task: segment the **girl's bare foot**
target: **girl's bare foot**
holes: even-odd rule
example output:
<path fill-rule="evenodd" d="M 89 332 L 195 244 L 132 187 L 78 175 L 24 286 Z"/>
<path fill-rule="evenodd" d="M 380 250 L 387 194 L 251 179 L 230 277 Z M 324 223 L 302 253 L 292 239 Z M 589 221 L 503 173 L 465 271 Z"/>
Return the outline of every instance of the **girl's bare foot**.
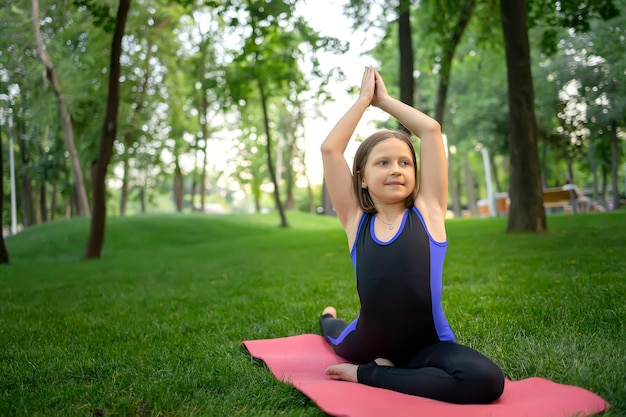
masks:
<path fill-rule="evenodd" d="M 378 358 L 374 361 L 378 364 L 376 365 L 383 366 L 393 367 L 395 366 L 392 361 L 389 360 L 384 358 Z"/>
<path fill-rule="evenodd" d="M 337 317 L 337 313 L 335 308 L 331 306 L 328 306 L 323 310 L 322 315 L 323 316 L 327 314 L 333 315 L 331 316 L 335 318 Z"/>
<path fill-rule="evenodd" d="M 358 366 L 353 364 L 347 363 L 343 363 L 345 364 L 332 365 L 327 368 L 325 372 L 329 376 L 333 379 L 338 380 L 353 382 L 357 382 L 357 370 Z"/>

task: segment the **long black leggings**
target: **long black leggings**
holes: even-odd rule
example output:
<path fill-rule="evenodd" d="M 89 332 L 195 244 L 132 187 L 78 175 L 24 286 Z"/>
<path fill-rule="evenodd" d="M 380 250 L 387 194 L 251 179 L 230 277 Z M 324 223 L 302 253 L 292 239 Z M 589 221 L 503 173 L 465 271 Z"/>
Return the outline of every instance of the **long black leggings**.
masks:
<path fill-rule="evenodd" d="M 404 393 L 457 404 L 478 404 L 491 403 L 500 397 L 504 388 L 504 376 L 502 370 L 492 361 L 477 351 L 454 342 L 437 342 L 423 348 L 408 356 L 399 362 L 394 362 L 395 367 L 381 366 L 372 361 L 377 358 L 371 358 L 369 363 L 359 366 L 357 372 L 358 382 L 366 385 L 388 389 Z M 348 324 L 344 321 L 325 314 L 320 320 L 323 335 L 332 346 L 337 354 L 349 360 L 356 355 L 346 355 L 345 346 L 340 343 L 336 345 L 329 341 L 329 337 L 336 340 Z"/>

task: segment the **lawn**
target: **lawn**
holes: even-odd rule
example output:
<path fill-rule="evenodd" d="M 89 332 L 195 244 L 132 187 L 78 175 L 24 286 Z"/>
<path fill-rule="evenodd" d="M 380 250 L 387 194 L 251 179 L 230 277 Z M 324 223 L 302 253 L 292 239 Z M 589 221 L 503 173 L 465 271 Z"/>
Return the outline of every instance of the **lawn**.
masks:
<path fill-rule="evenodd" d="M 353 318 L 359 309 L 345 237 L 335 218 L 289 212 L 290 229 L 279 229 L 277 215 L 158 215 L 108 218 L 105 249 L 101 260 L 80 260 L 88 238 L 89 219 L 64 220 L 31 228 L 6 240 L 12 264 L 0 267 L 0 416 L 324 416 L 316 406 L 291 386 L 275 381 L 268 370 L 248 356 L 240 341 L 318 332 L 318 317 L 324 305 L 336 305 L 341 316 Z M 460 342 L 480 350 L 495 360 L 512 380 L 537 376 L 590 389 L 613 404 L 606 416 L 626 416 L 626 211 L 615 213 L 549 216 L 549 231 L 542 234 L 505 234 L 505 218 L 449 220 L 448 225 L 449 250 L 444 271 L 444 310 Z"/>

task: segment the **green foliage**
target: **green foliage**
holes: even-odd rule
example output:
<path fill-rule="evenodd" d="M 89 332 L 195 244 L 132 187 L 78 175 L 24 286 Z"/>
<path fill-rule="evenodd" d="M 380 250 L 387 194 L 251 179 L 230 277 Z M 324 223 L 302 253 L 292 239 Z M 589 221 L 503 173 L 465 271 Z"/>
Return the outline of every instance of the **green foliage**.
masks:
<path fill-rule="evenodd" d="M 101 260 L 80 261 L 89 219 L 64 220 L 32 228 L 6 240 L 13 264 L 0 267 L 0 345 L 0 415 L 142 415 L 323 416 L 313 403 L 289 385 L 277 382 L 266 368 L 253 360 L 241 346 L 241 341 L 319 332 L 317 318 L 324 305 L 335 304 L 343 317 L 354 317 L 359 309 L 345 237 L 335 217 L 291 213 L 291 229 L 277 228 L 273 216 L 152 215 L 109 219 L 105 252 Z M 606 416 L 626 416 L 624 347 L 626 310 L 620 295 L 626 291 L 622 273 L 626 268 L 623 252 L 625 211 L 612 213 L 549 217 L 550 231 L 544 234 L 502 234 L 504 218 L 451 220 L 447 224 L 450 247 L 444 273 L 444 308 L 460 342 L 476 348 L 494 359 L 512 380 L 538 376 L 592 390 L 613 404 Z"/>
<path fill-rule="evenodd" d="M 307 107 L 311 103 L 295 104 L 301 96 L 314 97 L 318 104 L 332 95 L 324 89 L 332 78 L 341 78 L 340 68 L 324 74 L 318 65 L 321 51 L 340 53 L 346 50 L 346 41 L 322 36 L 296 15 L 298 0 L 249 1 L 133 0 L 124 43 L 119 130 L 110 177 L 118 175 L 122 161 L 129 161 L 131 186 L 140 187 L 149 179 L 149 191 L 166 188 L 176 167 L 172 161 L 193 160 L 193 166 L 182 173 L 197 176 L 203 150 L 213 153 L 210 140 L 230 140 L 233 148 L 250 147 L 239 154 L 224 155 L 226 168 L 216 168 L 208 182 L 214 185 L 221 173 L 241 166 L 240 185 L 246 192 L 255 175 L 252 194 L 263 201 L 259 186 L 268 179 L 261 154 L 252 151 L 264 142 L 258 84 L 259 80 L 268 93 L 269 123 L 272 136 L 286 138 L 301 146 L 301 133 L 296 124 L 285 126 L 285 113 Z M 550 145 L 545 151 L 547 179 L 562 178 L 566 163 L 555 160 L 564 158 L 589 181 L 596 163 L 599 169 L 613 165 L 610 138 L 614 132 L 623 138 L 624 113 L 623 68 L 623 14 L 616 16 L 624 6 L 623 0 L 589 2 L 529 0 L 536 106 L 542 141 Z M 444 127 L 450 141 L 462 152 L 473 152 L 477 145 L 487 146 L 492 153 L 507 154 L 506 97 L 498 6 L 496 0 L 425 0 L 412 3 L 413 40 L 416 63 L 417 101 L 421 109 L 432 115 L 436 99 L 443 50 L 463 6 L 474 5 L 472 19 L 454 60 Z M 71 198 L 71 177 L 53 90 L 42 75 L 43 66 L 34 49 L 30 0 L 15 0 L 0 7 L 0 90 L 3 108 L 10 108 L 16 124 L 16 139 L 23 139 L 25 162 L 17 155 L 18 172 L 25 173 L 33 181 L 57 182 L 64 207 Z M 105 31 L 114 25 L 116 2 L 111 0 L 41 1 L 41 30 L 69 105 L 80 160 L 89 187 L 89 170 L 101 132 L 107 83 L 111 35 Z M 392 94 L 397 97 L 397 40 L 395 20 L 400 1 L 352 0 L 346 3 L 346 24 L 355 23 L 368 37 L 383 29 L 387 33 L 373 52 Z M 586 105 L 586 114 L 576 113 L 577 126 L 558 117 L 566 103 L 556 95 L 572 79 L 581 83 L 577 97 L 569 99 L 571 105 Z M 554 54 L 549 59 L 538 53 L 543 37 L 550 38 Z M 592 65 L 579 65 L 583 56 L 598 58 Z M 297 165 L 302 153 L 294 149 L 292 165 Z M 202 132 L 201 118 L 206 117 L 208 133 Z M 208 102 L 208 114 L 203 114 L 203 98 Z M 313 83 L 322 89 L 307 92 Z M 618 153 L 623 154 L 623 142 L 620 138 Z M 480 163 L 471 169 L 479 173 Z M 621 172 L 616 182 L 623 184 Z M 592 132 L 588 138 L 579 132 Z M 505 163 L 498 169 L 509 170 Z"/>
<path fill-rule="evenodd" d="M 116 22 L 116 7 L 115 2 L 111 1 L 105 3 L 105 2 L 98 0 L 73 0 L 73 2 L 79 11 L 87 11 L 92 15 L 95 25 L 102 28 L 108 33 L 113 33 Z"/>
<path fill-rule="evenodd" d="M 608 20 L 591 20 L 589 32 L 568 31 L 564 29 L 559 32 L 559 46 L 557 52 L 549 56 L 542 56 L 536 77 L 540 83 L 536 89 L 539 104 L 544 111 L 538 114 L 553 116 L 547 127 L 552 134 L 548 139 L 550 145 L 569 161 L 580 161 L 585 172 L 593 171 L 593 165 L 601 166 L 606 173 L 610 171 L 614 156 L 611 152 L 612 143 L 615 127 L 622 130 L 626 119 L 626 91 L 619 79 L 626 69 L 624 42 L 614 42 L 624 38 L 623 28 L 626 16 L 621 15 Z M 618 158 L 621 153 L 618 147 Z M 590 155 L 586 160 L 582 157 Z"/>
<path fill-rule="evenodd" d="M 453 74 L 450 86 L 446 120 L 446 130 L 451 144 L 455 144 L 460 151 L 467 152 L 475 149 L 477 145 L 486 146 L 490 152 L 502 155 L 508 153 L 508 119 L 504 55 L 502 50 L 496 49 L 480 49 L 478 45 L 469 38 L 459 46 L 459 50 L 453 64 Z"/>
<path fill-rule="evenodd" d="M 556 2 L 549 0 L 536 0 L 528 2 L 528 16 L 529 26 L 533 26 L 538 25 L 544 28 L 541 40 L 539 45 L 545 53 L 552 53 L 556 52 L 559 31 L 563 28 L 571 28 L 578 32 L 585 32 L 589 30 L 591 26 L 591 22 L 596 18 L 607 20 L 618 16 L 623 9 L 624 5 L 623 0 L 601 0 L 582 2 L 575 0 L 563 0 Z"/>

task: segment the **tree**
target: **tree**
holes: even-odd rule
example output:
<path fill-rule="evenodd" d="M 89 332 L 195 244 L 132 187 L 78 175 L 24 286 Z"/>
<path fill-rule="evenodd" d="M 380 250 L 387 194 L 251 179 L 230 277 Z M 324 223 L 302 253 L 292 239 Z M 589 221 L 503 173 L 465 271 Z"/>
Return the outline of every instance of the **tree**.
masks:
<path fill-rule="evenodd" d="M 500 0 L 501 18 L 506 55 L 509 110 L 509 146 L 511 162 L 511 173 L 509 194 L 511 202 L 506 231 L 545 231 L 547 226 L 543 200 L 539 161 L 537 149 L 537 128 L 534 107 L 534 94 L 530 63 L 530 49 L 528 35 L 526 1 L 522 0 Z"/>
<path fill-rule="evenodd" d="M 448 131 L 444 119 L 453 63 L 456 51 L 471 20 L 480 20 L 485 22 L 480 27 L 480 38 L 486 38 L 485 33 L 491 36 L 493 29 L 489 22 L 493 20 L 493 0 L 453 0 L 426 0 L 419 3 L 414 9 L 415 30 L 411 29 L 408 17 L 410 2 L 404 1 L 400 2 L 395 10 L 398 16 L 398 24 L 397 41 L 399 46 L 397 56 L 389 52 L 392 41 L 388 39 L 394 36 L 387 26 L 387 35 L 374 50 L 376 57 L 382 62 L 397 60 L 401 63 L 398 78 L 399 93 L 402 100 L 410 104 L 416 103 L 426 111 L 432 111 L 433 115 L 442 125 L 443 130 Z M 348 11 L 360 26 L 376 22 L 376 13 L 371 12 L 375 3 L 370 1 L 351 0 Z M 417 80 L 421 97 L 414 97 L 414 79 L 415 67 L 419 68 L 421 74 L 427 74 Z M 426 97 L 428 88 L 434 78 L 438 80 L 436 94 L 431 97 L 432 105 Z M 456 190 L 453 161 L 449 158 L 450 182 L 450 190 Z M 453 205 L 460 211 L 456 193 L 452 192 Z M 413 37 L 418 38 L 416 51 L 413 51 Z M 395 75 L 390 73 L 385 79 L 393 80 Z M 380 8 L 390 7 L 390 4 L 379 4 Z"/>
<path fill-rule="evenodd" d="M 216 34 L 221 32 L 219 26 L 221 22 L 216 16 L 212 16 L 212 27 L 203 33 L 200 22 L 196 22 L 198 35 L 200 39 L 199 50 L 192 58 L 192 62 L 195 69 L 197 83 L 193 101 L 198 110 L 198 122 L 200 126 L 200 133 L 196 137 L 196 143 L 197 153 L 202 152 L 202 158 L 200 165 L 200 178 L 199 182 L 200 192 L 200 207 L 203 212 L 206 203 L 207 179 L 207 167 L 209 151 L 209 139 L 213 129 L 211 125 L 212 119 L 211 115 L 217 112 L 220 107 L 219 98 L 220 94 L 217 90 L 219 83 L 215 80 L 220 77 L 221 72 L 214 46 L 220 44 L 223 40 Z M 192 189 L 192 204 L 194 199 Z M 202 143 L 202 148 L 198 145 Z"/>
<path fill-rule="evenodd" d="M 196 137 L 195 133 L 197 129 L 197 118 L 193 118 L 186 109 L 190 107 L 192 92 L 192 84 L 188 82 L 187 77 L 189 73 L 193 73 L 189 60 L 182 60 L 177 68 L 170 68 L 164 81 L 168 88 L 167 103 L 168 108 L 167 115 L 167 126 L 169 127 L 168 140 L 171 144 L 168 151 L 174 156 L 173 187 L 175 207 L 177 212 L 182 212 L 184 208 L 184 196 L 185 192 L 183 171 L 181 167 L 180 161 L 187 148 L 191 146 L 186 141 L 187 137 Z M 194 204 L 193 197 L 191 203 Z"/>
<path fill-rule="evenodd" d="M 408 105 L 413 106 L 415 101 L 415 90 L 414 67 L 415 65 L 412 38 L 412 30 L 410 17 L 411 15 L 411 0 L 400 0 L 397 10 L 398 18 L 398 44 L 400 60 L 399 61 L 399 74 L 400 100 Z"/>
<path fill-rule="evenodd" d="M 237 145 L 237 156 L 239 161 L 234 171 L 234 176 L 239 184 L 243 188 L 248 188 L 248 193 L 252 198 L 255 212 L 260 213 L 262 208 L 261 197 L 262 199 L 262 186 L 265 180 L 269 179 L 267 163 L 262 147 L 259 143 L 259 137 L 262 130 L 262 123 L 260 113 L 257 105 L 254 109 L 247 108 L 242 114 L 242 120 L 241 137 Z"/>
<path fill-rule="evenodd" d="M 186 10 L 178 4 L 161 0 L 137 0 L 129 14 L 124 39 L 125 48 L 123 53 L 124 71 L 124 87 L 120 92 L 120 119 L 118 124 L 119 138 L 111 164 L 117 164 L 115 171 L 120 173 L 121 183 L 119 206 L 119 214 L 125 215 L 129 201 L 134 191 L 143 199 L 148 199 L 156 188 L 146 186 L 154 184 L 165 170 L 159 157 L 165 145 L 168 130 L 164 128 L 169 111 L 164 110 L 165 104 L 171 101 L 173 95 L 179 95 L 179 90 L 174 91 L 167 79 L 171 68 L 179 69 L 186 73 L 187 77 L 186 83 L 190 85 L 188 77 L 192 71 L 185 66 L 186 62 L 180 55 L 181 48 L 180 35 L 175 34 L 180 28 L 181 16 Z M 168 65 L 177 58 L 178 63 Z"/>
<path fill-rule="evenodd" d="M 434 117 L 441 125 L 444 132 L 444 118 L 453 61 L 457 48 L 469 23 L 475 7 L 476 0 L 461 0 L 460 4 L 443 1 L 435 1 L 433 5 L 438 12 L 430 14 L 435 17 L 432 21 L 436 29 L 433 33 L 440 35 L 441 48 L 438 62 L 441 66 L 435 106 Z M 455 214 L 459 215 L 460 207 L 459 196 L 456 178 L 454 174 L 454 159 L 448 156 L 448 169 L 449 187 L 452 192 L 452 200 Z M 473 210 L 473 203 L 469 210 Z"/>
<path fill-rule="evenodd" d="M 578 52 L 577 56 L 582 58 L 575 61 L 570 67 L 577 82 L 577 94 L 584 104 L 585 111 L 584 118 L 587 122 L 585 126 L 589 135 L 588 146 L 592 153 L 606 154 L 607 158 L 598 160 L 610 173 L 611 179 L 610 201 L 612 207 L 619 208 L 618 176 L 620 156 L 619 130 L 623 131 L 626 120 L 626 89 L 620 79 L 626 70 L 625 50 L 624 42 L 613 43 L 613 39 L 624 39 L 623 29 L 625 21 L 623 16 L 618 19 L 603 21 L 596 20 L 590 33 L 578 34 L 576 41 L 568 44 Z"/>
<path fill-rule="evenodd" d="M 445 108 L 445 129 L 450 149 L 449 157 L 450 173 L 449 172 L 452 208 L 456 216 L 461 215 L 464 164 L 463 159 L 470 160 L 473 176 L 479 186 L 476 198 L 485 198 L 486 187 L 482 186 L 484 175 L 484 166 L 481 158 L 474 158 L 482 148 L 487 148 L 491 163 L 495 192 L 508 191 L 508 168 L 506 161 L 508 157 L 507 134 L 507 126 L 508 118 L 506 96 L 506 73 L 503 47 L 498 43 L 490 43 L 489 47 L 485 47 L 478 38 L 481 31 L 474 20 L 458 50 L 452 63 L 454 75 L 450 80 L 447 104 Z M 436 94 L 437 85 L 428 85 L 428 90 L 424 91 L 424 96 Z M 467 208 L 471 210 L 469 199 L 465 199 Z M 432 84 L 436 84 L 438 80 L 432 80 Z"/>
<path fill-rule="evenodd" d="M 3 208 L 4 192 L 4 179 L 3 156 L 2 133 L 0 128 L 0 264 L 9 264 L 9 255 L 5 243 L 3 233 L 3 216 L 4 212 Z"/>
<path fill-rule="evenodd" d="M 120 0 L 118 8 L 111 50 L 108 95 L 106 109 L 106 114 L 102 131 L 98 155 L 92 164 L 92 178 L 93 184 L 92 188 L 93 210 L 89 238 L 84 257 L 88 259 L 100 257 L 104 240 L 106 217 L 106 172 L 113 153 L 113 144 L 115 140 L 117 129 L 117 119 L 119 104 L 120 60 L 125 25 L 131 0 Z"/>
<path fill-rule="evenodd" d="M 273 2 L 262 2 L 244 1 L 245 13 L 239 13 L 245 17 L 247 24 L 239 26 L 245 37 L 241 53 L 235 55 L 232 63 L 228 86 L 233 103 L 241 107 L 247 106 L 251 100 L 258 100 L 262 112 L 265 141 L 265 153 L 270 179 L 274 185 L 273 194 L 275 206 L 280 215 L 282 227 L 289 227 L 282 202 L 274 164 L 274 141 L 273 137 L 275 122 L 271 118 L 273 106 L 284 97 L 309 89 L 300 66 L 305 59 L 311 63 L 313 73 L 321 77 L 316 52 L 320 49 L 340 49 L 340 44 L 334 39 L 322 37 L 313 31 L 304 20 L 293 15 L 294 0 L 282 0 Z"/>
<path fill-rule="evenodd" d="M 528 36 L 528 6 L 526 0 L 500 0 L 501 19 L 506 55 L 508 82 L 509 112 L 509 141 L 511 168 L 510 196 L 511 204 L 506 231 L 543 231 L 547 228 L 543 203 L 539 161 L 537 147 L 537 126 L 534 108 L 534 92 L 530 66 L 530 50 Z M 537 21 L 559 23 L 563 27 L 569 27 L 579 31 L 589 29 L 589 19 L 596 13 L 604 19 L 615 16 L 618 12 L 611 0 L 602 0 L 595 3 L 583 4 L 577 1 L 563 1 L 556 3 L 545 0 L 537 0 L 529 2 L 533 24 Z M 550 34 L 554 31 L 547 29 L 541 46 L 548 51 L 555 40 Z"/>
<path fill-rule="evenodd" d="M 400 100 L 412 106 L 415 102 L 415 86 L 414 71 L 415 65 L 413 41 L 413 32 L 411 22 L 411 0 L 399 0 L 395 2 L 380 2 L 365 0 L 350 0 L 344 9 L 347 14 L 354 19 L 353 28 L 377 27 L 384 30 L 389 37 L 392 27 L 388 22 L 397 22 L 397 33 L 398 71 L 397 75 Z M 389 14 L 395 14 L 395 19 L 389 20 Z"/>
<path fill-rule="evenodd" d="M 285 92 L 284 87 L 288 79 L 294 76 L 294 57 L 292 53 L 293 42 L 286 31 L 281 30 L 280 26 L 271 24 L 280 13 L 285 13 L 287 4 L 280 2 L 266 9 L 262 6 L 256 5 L 257 9 L 252 9 L 252 4 L 248 1 L 249 23 L 253 36 L 246 39 L 242 53 L 235 61 L 237 66 L 236 71 L 252 82 L 256 89 L 248 87 L 233 90 L 243 94 L 238 96 L 245 101 L 249 100 L 255 91 L 260 102 L 263 119 L 263 128 L 265 136 L 265 153 L 270 179 L 274 186 L 273 191 L 274 202 L 281 219 L 281 227 L 289 227 L 284 207 L 280 198 L 279 180 L 276 176 L 273 156 L 272 133 L 270 127 L 269 102 L 271 98 Z M 276 59 L 273 55 L 278 48 L 282 49 L 282 59 Z"/>
<path fill-rule="evenodd" d="M 43 41 L 40 30 L 39 19 L 39 4 L 38 0 L 32 0 L 32 23 L 34 28 L 37 50 L 46 68 L 46 75 L 52 85 L 56 95 L 65 133 L 66 145 L 70 157 L 76 188 L 79 213 L 81 215 L 90 216 L 89 203 L 87 197 L 81 168 L 74 142 L 74 137 L 71 119 L 64 96 L 51 59 L 46 50 Z"/>

